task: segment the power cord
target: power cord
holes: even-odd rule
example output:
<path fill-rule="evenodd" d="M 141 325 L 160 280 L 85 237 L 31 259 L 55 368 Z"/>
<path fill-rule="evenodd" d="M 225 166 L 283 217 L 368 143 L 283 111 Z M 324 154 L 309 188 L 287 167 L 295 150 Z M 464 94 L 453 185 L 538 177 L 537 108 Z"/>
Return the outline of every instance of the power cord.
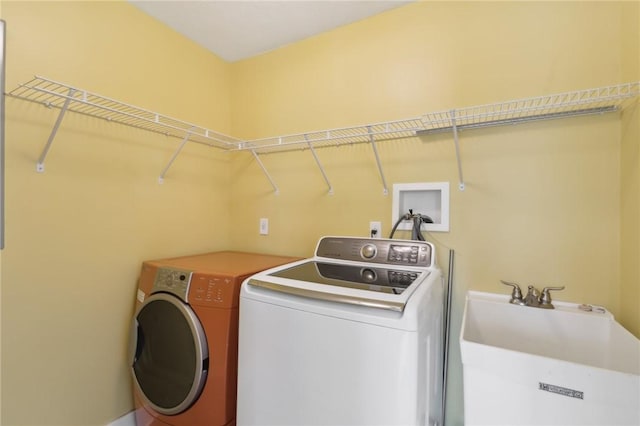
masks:
<path fill-rule="evenodd" d="M 423 215 L 418 213 L 414 214 L 412 209 L 409 209 L 409 212 L 400 217 L 394 225 L 390 234 L 389 238 L 392 239 L 394 235 L 397 228 L 402 221 L 407 220 L 412 220 L 413 222 L 411 239 L 414 240 L 425 241 L 420 229 L 423 222 L 424 223 L 433 223 L 433 219 L 426 215 Z"/>

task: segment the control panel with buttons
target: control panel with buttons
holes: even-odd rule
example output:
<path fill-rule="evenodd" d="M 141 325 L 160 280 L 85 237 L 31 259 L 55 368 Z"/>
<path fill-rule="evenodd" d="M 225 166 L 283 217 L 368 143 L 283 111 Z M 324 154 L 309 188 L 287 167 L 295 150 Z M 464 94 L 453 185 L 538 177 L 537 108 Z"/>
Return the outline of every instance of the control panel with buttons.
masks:
<path fill-rule="evenodd" d="M 167 267 L 157 269 L 153 287 L 151 293 L 162 292 L 170 293 L 178 297 L 186 303 L 219 308 L 232 308 L 238 306 L 238 287 L 245 277 L 236 278 L 230 276 L 205 274 Z"/>
<path fill-rule="evenodd" d="M 152 293 L 159 292 L 167 292 L 176 295 L 186 302 L 190 284 L 193 273 L 190 271 L 171 268 L 159 268 L 156 273 Z"/>
<path fill-rule="evenodd" d="M 390 270 L 388 273 L 388 277 L 389 283 L 396 285 L 407 286 L 417 279 L 418 273 L 413 272 L 401 271 Z"/>
<path fill-rule="evenodd" d="M 382 239 L 373 239 L 342 237 L 324 237 L 318 244 L 316 251 L 316 256 L 337 259 L 385 264 L 425 267 L 433 266 L 433 245 L 423 241 L 417 241 Z"/>

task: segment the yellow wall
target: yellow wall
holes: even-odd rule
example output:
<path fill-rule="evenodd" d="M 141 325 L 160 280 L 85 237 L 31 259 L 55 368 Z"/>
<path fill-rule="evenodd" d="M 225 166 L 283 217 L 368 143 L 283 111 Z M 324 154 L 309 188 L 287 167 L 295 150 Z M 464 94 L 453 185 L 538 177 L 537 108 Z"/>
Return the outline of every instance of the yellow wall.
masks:
<path fill-rule="evenodd" d="M 622 3 L 484 2 L 441 2 L 413 4 L 233 65 L 232 134 L 252 138 L 362 124 L 416 116 L 428 112 L 617 83 L 622 75 Z M 465 192 L 458 191 L 454 148 L 451 134 L 379 143 L 379 149 L 388 183 L 443 181 L 451 182 L 451 232 L 430 234 L 427 238 L 437 244 L 440 265 L 446 268 L 448 248 L 456 249 L 455 286 L 452 341 L 457 343 L 464 295 L 467 289 L 509 293 L 499 279 L 515 280 L 523 284 L 567 286 L 557 299 L 604 305 L 617 315 L 621 312 L 620 259 L 620 153 L 621 123 L 618 115 L 602 115 L 472 131 L 461 133 L 462 164 L 467 184 Z M 385 235 L 391 228 L 391 196 L 384 196 L 371 146 L 345 146 L 317 151 L 336 193 L 331 196 L 309 151 L 263 155 L 262 160 L 281 190 L 277 196 L 251 155 L 242 152 L 234 161 L 232 241 L 236 248 L 310 255 L 319 236 L 328 234 L 367 235 L 369 220 L 382 220 Z M 458 347 L 454 342 L 451 354 L 449 424 L 462 424 L 461 372 Z M 257 236 L 259 217 L 270 218 L 270 236 Z"/>
<path fill-rule="evenodd" d="M 170 170 L 163 186 L 156 179 L 180 141 L 69 114 L 64 120 L 42 174 L 35 173 L 35 164 L 58 112 L 8 97 L 7 104 L 7 247 L 2 254 L 2 425 L 105 424 L 132 409 L 129 374 L 125 356 L 137 274 L 142 259 L 226 248 L 309 256 L 320 235 L 367 235 L 369 220 L 382 220 L 385 235 L 391 228 L 391 196 L 384 196 L 371 147 L 363 145 L 318 150 L 336 194 L 330 195 L 309 151 L 262 156 L 281 191 L 277 197 L 256 162 L 246 153 L 225 155 L 198 145 L 189 145 Z M 122 2 L 2 2 L 2 15 L 8 24 L 8 90 L 38 74 L 237 136 L 251 138 L 405 118 L 432 111 L 638 80 L 638 47 L 626 38 L 638 34 L 638 21 L 627 17 L 638 5 L 610 2 L 527 3 L 443 2 L 413 4 L 246 61 L 228 65 Z M 468 288 L 503 293 L 499 278 L 543 285 L 567 285 L 557 299 L 605 305 L 631 329 L 638 310 L 637 290 L 640 194 L 637 162 L 624 163 L 627 151 L 638 157 L 637 113 L 586 117 L 472 131 L 461 134 L 461 150 L 467 189 L 458 192 L 454 149 L 450 134 L 379 143 L 387 183 L 439 181 L 451 182 L 451 232 L 427 235 L 437 245 L 440 265 L 446 266 L 448 248 L 456 249 L 453 342 L 457 341 L 464 294 Z M 452 347 L 449 424 L 461 424 L 461 372 L 456 344 Z M 270 218 L 270 236 L 258 236 L 258 218 Z"/>
<path fill-rule="evenodd" d="M 622 119 L 621 182 L 621 301 L 620 321 L 636 336 L 640 336 L 640 311 L 639 307 L 640 293 L 640 145 L 640 107 L 637 102 L 625 110 Z M 623 70 L 622 74 L 625 81 L 640 80 L 640 3 L 636 2 L 626 3 L 623 12 L 623 27 L 626 32 L 623 41 Z"/>
<path fill-rule="evenodd" d="M 7 97 L 6 247 L 2 255 L 2 425 L 104 425 L 132 409 L 131 385 L 126 356 L 129 329 L 133 311 L 137 276 L 141 260 L 222 249 L 228 246 L 229 157 L 202 145 L 188 145 L 169 171 L 163 185 L 158 185 L 158 176 L 181 141 L 71 113 L 65 117 L 47 159 L 45 174 L 36 173 L 35 165 L 59 112 L 31 103 Z M 226 133 L 230 129 L 229 65 L 123 2 L 2 2 L 2 13 L 8 24 L 7 87 L 8 91 L 37 74 Z"/>

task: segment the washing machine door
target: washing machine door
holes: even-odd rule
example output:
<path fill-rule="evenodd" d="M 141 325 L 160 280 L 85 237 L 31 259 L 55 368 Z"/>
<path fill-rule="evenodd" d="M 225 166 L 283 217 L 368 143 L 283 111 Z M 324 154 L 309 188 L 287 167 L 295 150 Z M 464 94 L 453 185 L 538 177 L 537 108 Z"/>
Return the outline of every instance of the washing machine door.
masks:
<path fill-rule="evenodd" d="M 174 295 L 163 293 L 156 293 L 151 296 L 141 305 L 133 321 L 132 340 L 132 371 L 135 385 L 141 398 L 159 414 L 174 415 L 184 411 L 196 401 L 200 395 L 206 380 L 208 369 L 208 348 L 205 334 L 202 326 L 196 315 L 188 305 Z"/>

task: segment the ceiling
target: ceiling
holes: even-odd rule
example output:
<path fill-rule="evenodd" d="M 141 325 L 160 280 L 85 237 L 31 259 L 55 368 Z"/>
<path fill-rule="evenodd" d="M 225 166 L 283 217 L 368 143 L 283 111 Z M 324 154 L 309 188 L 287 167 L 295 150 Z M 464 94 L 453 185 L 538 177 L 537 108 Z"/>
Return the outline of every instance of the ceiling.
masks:
<path fill-rule="evenodd" d="M 128 0 L 131 4 L 214 53 L 225 61 L 232 62 L 248 58 L 350 23 L 369 17 L 387 10 L 402 6 L 415 0 L 220 0 L 176 1 L 154 0 Z"/>

